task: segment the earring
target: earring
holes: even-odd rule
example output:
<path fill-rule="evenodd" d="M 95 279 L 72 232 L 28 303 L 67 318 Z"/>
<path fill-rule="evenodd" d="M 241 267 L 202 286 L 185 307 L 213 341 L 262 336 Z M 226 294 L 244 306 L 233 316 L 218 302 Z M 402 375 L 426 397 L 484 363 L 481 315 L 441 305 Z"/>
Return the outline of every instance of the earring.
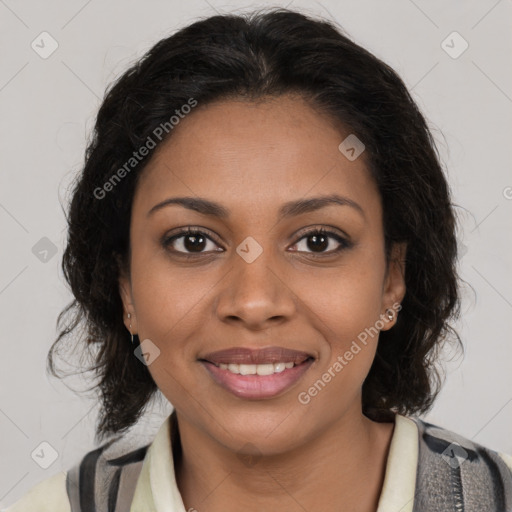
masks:
<path fill-rule="evenodd" d="M 386 312 L 387 317 L 389 321 L 393 320 L 394 318 L 394 314 L 393 310 L 389 309 L 387 309 Z"/>
<path fill-rule="evenodd" d="M 134 344 L 134 337 L 131 331 L 132 327 L 131 323 L 130 322 L 129 332 L 130 330 L 131 339 L 131 343 Z M 129 320 L 130 318 L 131 320 L 131 315 L 129 312 L 127 316 Z"/>

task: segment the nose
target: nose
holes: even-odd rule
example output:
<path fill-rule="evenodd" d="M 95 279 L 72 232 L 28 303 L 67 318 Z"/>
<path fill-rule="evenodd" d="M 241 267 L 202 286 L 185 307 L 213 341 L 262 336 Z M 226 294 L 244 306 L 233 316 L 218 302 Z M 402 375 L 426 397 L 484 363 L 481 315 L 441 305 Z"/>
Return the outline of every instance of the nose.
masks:
<path fill-rule="evenodd" d="M 242 323 L 247 328 L 253 330 L 263 330 L 267 328 L 289 320 L 296 313 L 296 295 L 293 290 L 288 268 L 288 274 L 283 264 L 279 264 L 273 256 L 270 250 L 265 250 L 252 262 L 247 261 L 237 253 L 233 253 L 231 269 L 222 281 L 221 289 L 216 300 L 216 314 L 223 322 Z"/>

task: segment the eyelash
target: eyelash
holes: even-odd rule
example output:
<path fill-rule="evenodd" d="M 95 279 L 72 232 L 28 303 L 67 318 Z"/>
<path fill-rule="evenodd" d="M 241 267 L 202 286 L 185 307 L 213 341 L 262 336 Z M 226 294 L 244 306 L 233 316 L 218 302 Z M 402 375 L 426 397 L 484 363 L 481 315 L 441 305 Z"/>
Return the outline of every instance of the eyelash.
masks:
<path fill-rule="evenodd" d="M 353 243 L 335 232 L 327 230 L 323 228 L 314 228 L 299 234 L 300 238 L 292 245 L 297 245 L 300 241 L 313 235 L 321 235 L 333 238 L 341 245 L 337 249 L 322 253 L 307 253 L 313 258 L 321 258 L 334 255 L 352 247 Z M 206 238 L 214 243 L 217 243 L 201 229 L 190 227 L 171 236 L 164 236 L 162 240 L 162 246 L 166 249 L 176 240 L 191 235 L 202 235 Z M 193 259 L 208 253 L 186 253 L 178 251 L 171 251 L 175 254 L 185 259 Z"/>

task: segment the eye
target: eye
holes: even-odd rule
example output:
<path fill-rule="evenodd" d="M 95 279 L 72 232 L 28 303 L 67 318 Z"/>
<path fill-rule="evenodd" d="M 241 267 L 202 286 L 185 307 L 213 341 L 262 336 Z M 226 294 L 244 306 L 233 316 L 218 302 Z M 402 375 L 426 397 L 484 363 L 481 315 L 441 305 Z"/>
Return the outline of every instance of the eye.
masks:
<path fill-rule="evenodd" d="M 190 227 L 185 230 L 183 230 L 172 236 L 167 236 L 163 238 L 162 243 L 163 247 L 167 249 L 172 245 L 172 252 L 177 253 L 186 257 L 192 257 L 195 255 L 200 255 L 204 253 L 213 251 L 218 252 L 218 249 L 213 248 L 217 245 L 203 231 Z M 213 246 L 208 251 L 208 242 L 210 242 Z"/>
<path fill-rule="evenodd" d="M 317 257 L 328 256 L 340 252 L 345 249 L 352 247 L 353 243 L 335 232 L 320 228 L 316 228 L 303 233 L 301 237 L 294 247 L 299 247 L 295 250 L 298 252 L 308 252 L 307 249 L 310 249 L 313 257 Z M 329 248 L 330 246 L 332 250 L 325 250 Z"/>
<path fill-rule="evenodd" d="M 162 240 L 162 245 L 166 250 L 171 246 L 171 251 L 177 255 L 187 258 L 191 258 L 211 252 L 219 252 L 223 250 L 203 231 L 196 228 L 189 227 L 171 236 L 165 236 Z M 313 257 L 319 257 L 330 256 L 340 252 L 353 246 L 352 242 L 335 232 L 321 228 L 316 228 L 302 233 L 301 239 L 292 247 L 298 247 L 292 252 L 306 252 L 310 249 L 309 254 Z M 208 251 L 208 243 L 212 244 Z"/>

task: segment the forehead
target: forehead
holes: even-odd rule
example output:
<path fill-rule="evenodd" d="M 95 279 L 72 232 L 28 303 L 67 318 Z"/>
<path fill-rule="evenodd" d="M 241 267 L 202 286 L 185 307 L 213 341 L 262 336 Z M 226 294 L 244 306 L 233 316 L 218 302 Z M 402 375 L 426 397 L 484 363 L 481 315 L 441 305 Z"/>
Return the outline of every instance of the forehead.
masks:
<path fill-rule="evenodd" d="M 337 147 L 350 134 L 350 130 L 334 123 L 299 96 L 286 95 L 255 102 L 240 100 L 224 100 L 197 107 L 174 128 L 170 137 L 159 146 L 144 170 L 136 193 L 134 209 L 143 208 L 147 211 L 156 203 L 172 196 L 199 196 L 229 204 L 231 209 L 243 210 L 249 207 L 266 210 L 284 202 L 310 196 L 337 193 L 347 196 L 371 209 L 381 207 L 378 190 L 366 166 L 364 153 L 354 161 L 347 159 Z"/>

